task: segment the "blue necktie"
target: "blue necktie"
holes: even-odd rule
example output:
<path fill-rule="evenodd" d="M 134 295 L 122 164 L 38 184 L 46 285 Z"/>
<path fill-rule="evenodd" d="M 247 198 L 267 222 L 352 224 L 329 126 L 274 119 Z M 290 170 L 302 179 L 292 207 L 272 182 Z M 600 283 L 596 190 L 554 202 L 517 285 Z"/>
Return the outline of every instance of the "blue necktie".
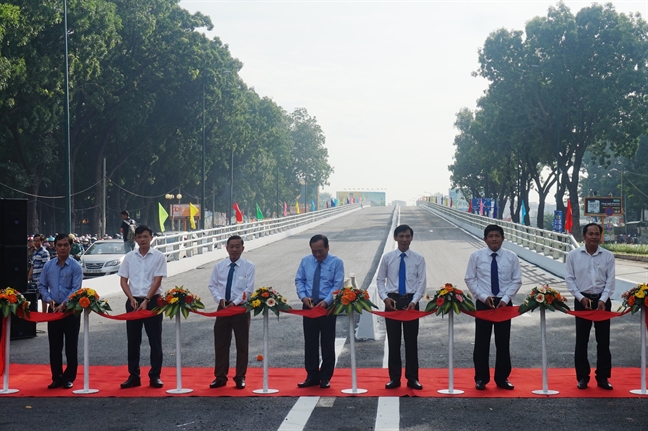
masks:
<path fill-rule="evenodd" d="M 314 303 L 318 303 L 319 302 L 320 286 L 321 266 L 322 262 L 318 260 L 318 264 L 314 274 L 313 280 L 312 293 L 312 298 Z"/>
<path fill-rule="evenodd" d="M 230 269 L 228 275 L 226 285 L 225 299 L 226 301 L 230 301 L 231 297 L 231 292 L 233 277 L 236 265 L 233 261 L 230 265 Z"/>
<path fill-rule="evenodd" d="M 497 260 L 496 262 L 497 253 L 492 253 L 491 272 L 491 287 L 493 295 L 496 296 L 499 294 L 500 290 L 499 286 L 498 267 Z"/>
<path fill-rule="evenodd" d="M 405 260 L 404 260 L 406 255 L 405 253 L 401 253 L 400 258 L 401 258 L 399 270 L 399 284 L 398 286 L 399 290 L 398 294 L 402 296 L 406 295 L 406 269 Z"/>

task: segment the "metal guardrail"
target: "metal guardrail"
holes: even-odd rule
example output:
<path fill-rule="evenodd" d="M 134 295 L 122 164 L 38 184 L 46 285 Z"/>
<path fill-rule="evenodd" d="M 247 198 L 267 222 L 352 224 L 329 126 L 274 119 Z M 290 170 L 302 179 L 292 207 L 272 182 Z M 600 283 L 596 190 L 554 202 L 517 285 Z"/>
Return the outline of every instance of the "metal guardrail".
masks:
<path fill-rule="evenodd" d="M 151 245 L 160 251 L 166 256 L 172 256 L 175 260 L 212 251 L 216 248 L 221 248 L 231 235 L 239 235 L 246 241 L 283 232 L 297 227 L 315 222 L 360 207 L 361 203 L 344 205 L 337 207 L 324 209 L 303 214 L 279 218 L 227 226 L 197 231 L 190 231 L 179 233 L 175 232 L 170 235 L 159 235 L 154 238 Z"/>
<path fill-rule="evenodd" d="M 492 224 L 497 224 L 503 228 L 506 240 L 528 249 L 537 253 L 564 263 L 569 252 L 579 246 L 571 234 L 560 233 L 541 229 L 534 227 L 521 225 L 513 222 L 506 221 L 469 213 L 434 203 L 419 200 L 418 205 L 426 206 L 445 215 L 449 218 L 457 220 L 472 227 L 482 232 L 487 225 Z"/>

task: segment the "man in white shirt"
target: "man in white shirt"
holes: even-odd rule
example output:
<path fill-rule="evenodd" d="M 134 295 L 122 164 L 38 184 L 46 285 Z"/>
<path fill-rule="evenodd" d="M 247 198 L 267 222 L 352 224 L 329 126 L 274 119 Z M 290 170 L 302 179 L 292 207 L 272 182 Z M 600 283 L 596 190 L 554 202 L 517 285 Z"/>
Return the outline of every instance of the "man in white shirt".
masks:
<path fill-rule="evenodd" d="M 516 254 L 503 248 L 504 234 L 503 229 L 497 225 L 488 225 L 484 231 L 484 241 L 488 247 L 473 252 L 470 256 L 465 276 L 465 282 L 476 301 L 476 310 L 483 310 L 503 307 L 512 305 L 511 299 L 516 295 L 522 284 L 521 271 L 519 260 Z M 503 322 L 494 323 L 486 320 L 475 318 L 475 341 L 473 355 L 476 389 L 485 390 L 487 384 L 490 380 L 489 355 L 491 335 L 494 327 L 496 352 L 496 358 L 494 379 L 496 384 L 499 388 L 511 390 L 515 387 L 507 380 L 512 370 L 510 355 L 510 335 L 511 323 L 510 319 Z"/>
<path fill-rule="evenodd" d="M 139 225 L 135 232 L 135 241 L 139 245 L 139 249 L 129 252 L 125 257 L 118 272 L 121 287 L 127 297 L 126 306 L 126 312 L 137 310 L 151 310 L 156 307 L 158 298 L 162 292 L 161 285 L 163 278 L 167 276 L 167 266 L 166 259 L 163 253 L 151 247 L 153 236 L 152 230 L 147 225 Z M 123 389 L 141 386 L 140 371 L 140 350 L 142 335 L 142 326 L 146 331 L 150 347 L 150 356 L 151 368 L 149 372 L 150 386 L 156 388 L 163 388 L 163 383 L 160 378 L 163 357 L 161 336 L 162 332 L 163 313 L 149 318 L 127 321 L 128 359 L 129 378 L 120 385 Z"/>
<path fill-rule="evenodd" d="M 253 292 L 255 280 L 255 267 L 253 263 L 240 257 L 244 249 L 244 241 L 240 236 L 235 235 L 228 238 L 226 248 L 229 257 L 217 263 L 214 268 L 208 287 L 220 310 L 234 306 L 242 306 Z M 251 319 L 250 312 L 227 317 L 217 317 L 214 326 L 215 366 L 214 374 L 216 379 L 210 384 L 210 388 L 217 388 L 225 386 L 228 378 L 230 350 L 232 331 L 235 335 L 237 352 L 235 382 L 237 389 L 244 389 L 248 362 L 249 332 Z"/>
<path fill-rule="evenodd" d="M 386 311 L 392 311 L 404 309 L 411 310 L 419 310 L 419 301 L 425 293 L 426 283 L 426 268 L 425 261 L 422 255 L 413 251 L 409 247 L 414 235 L 412 228 L 407 225 L 399 225 L 394 232 L 394 239 L 398 245 L 397 249 L 383 255 L 378 271 L 377 280 L 377 287 L 380 298 L 384 301 Z M 405 375 L 408 387 L 418 390 L 422 389 L 418 375 L 418 339 L 419 323 L 418 319 L 406 322 L 385 318 L 386 329 L 388 341 L 388 366 L 390 381 L 384 386 L 388 389 L 393 389 L 401 386 L 400 380 L 402 371 L 401 351 L 401 327 L 405 345 Z"/>
<path fill-rule="evenodd" d="M 565 279 L 567 288 L 575 298 L 574 305 L 575 311 L 590 310 L 611 310 L 611 302 L 610 298 L 615 289 L 615 262 L 613 254 L 599 246 L 603 229 L 597 223 L 591 223 L 584 226 L 583 233 L 585 245 L 570 252 L 567 257 L 566 264 L 566 275 Z M 597 359 L 596 380 L 599 387 L 608 390 L 614 389 L 608 380 L 611 375 L 611 355 L 609 347 L 610 335 L 610 319 L 602 321 L 594 322 L 597 345 Z M 588 344 L 592 321 L 577 317 L 575 318 L 576 328 L 575 365 L 578 389 L 586 389 L 590 378 L 590 365 L 588 359 Z"/>

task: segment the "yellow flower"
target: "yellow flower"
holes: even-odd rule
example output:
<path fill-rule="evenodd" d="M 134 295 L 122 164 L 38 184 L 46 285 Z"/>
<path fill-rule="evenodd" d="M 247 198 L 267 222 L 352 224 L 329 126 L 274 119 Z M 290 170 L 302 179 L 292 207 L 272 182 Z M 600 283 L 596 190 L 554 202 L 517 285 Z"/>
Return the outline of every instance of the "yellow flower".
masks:
<path fill-rule="evenodd" d="M 648 289 L 648 284 L 642 284 L 641 286 L 640 284 L 640 289 L 643 291 L 647 291 Z"/>
<path fill-rule="evenodd" d="M 90 288 L 88 288 L 87 291 L 88 295 L 93 296 L 96 294 L 95 290 L 94 290 Z"/>
<path fill-rule="evenodd" d="M 257 299 L 251 302 L 252 307 L 256 308 L 260 306 L 261 305 L 261 301 Z"/>
<path fill-rule="evenodd" d="M 179 298 L 178 300 L 178 297 L 174 297 L 168 302 L 171 304 L 178 302 Z"/>
<path fill-rule="evenodd" d="M 635 292 L 635 296 L 640 299 L 643 299 L 645 296 L 646 295 L 646 291 L 642 290 L 639 290 Z"/>
<path fill-rule="evenodd" d="M 439 296 L 443 296 L 447 294 L 449 292 L 445 289 L 443 289 L 439 292 Z"/>

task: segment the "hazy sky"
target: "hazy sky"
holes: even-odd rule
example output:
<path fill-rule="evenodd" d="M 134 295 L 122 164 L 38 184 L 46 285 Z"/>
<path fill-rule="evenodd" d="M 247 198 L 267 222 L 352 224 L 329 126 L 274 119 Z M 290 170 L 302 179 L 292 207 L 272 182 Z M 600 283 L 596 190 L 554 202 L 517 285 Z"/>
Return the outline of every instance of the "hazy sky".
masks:
<path fill-rule="evenodd" d="M 447 192 L 450 185 L 448 165 L 452 164 L 455 114 L 463 107 L 473 108 L 487 86 L 486 80 L 470 76 L 478 67 L 477 52 L 490 33 L 500 28 L 523 31 L 526 22 L 538 15 L 546 16 L 547 9 L 556 1 L 325 1 L 251 1 L 181 0 L 180 5 L 191 12 L 200 11 L 211 17 L 214 27 L 209 37 L 218 36 L 244 65 L 240 76 L 262 97 L 268 96 L 290 113 L 295 107 L 304 107 L 315 117 L 325 133 L 330 162 L 335 171 L 323 191 L 332 192 L 347 189 L 386 189 L 388 202 L 395 199 L 411 201 L 424 193 Z M 640 12 L 644 19 L 648 14 L 648 0 L 635 1 L 611 1 L 618 12 Z M 581 8 L 591 5 L 592 1 L 564 1 L 574 14 Z"/>

